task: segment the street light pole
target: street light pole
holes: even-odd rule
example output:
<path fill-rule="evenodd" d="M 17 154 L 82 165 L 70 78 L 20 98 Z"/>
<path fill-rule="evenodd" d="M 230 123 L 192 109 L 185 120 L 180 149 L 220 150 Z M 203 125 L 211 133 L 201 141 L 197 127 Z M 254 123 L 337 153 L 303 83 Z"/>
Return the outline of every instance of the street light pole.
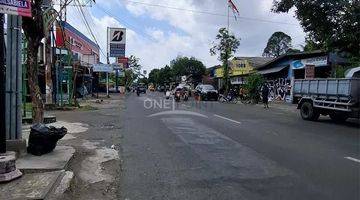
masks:
<path fill-rule="evenodd" d="M 5 17 L 4 19 L 4 14 L 0 13 L 0 64 L 0 154 L 5 153 L 6 153 L 6 137 L 5 116 L 5 88 L 5 71 L 6 71 L 4 59 L 5 57 L 4 51 L 5 52 L 4 30 L 4 23 Z"/>

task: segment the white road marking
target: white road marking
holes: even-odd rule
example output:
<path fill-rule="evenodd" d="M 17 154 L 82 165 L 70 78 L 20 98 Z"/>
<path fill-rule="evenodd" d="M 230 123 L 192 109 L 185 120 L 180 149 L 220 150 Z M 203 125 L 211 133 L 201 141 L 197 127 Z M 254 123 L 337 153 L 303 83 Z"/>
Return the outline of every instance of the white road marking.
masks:
<path fill-rule="evenodd" d="M 356 162 L 360 163 L 360 160 L 355 158 L 349 157 L 343 157 L 346 159 Z"/>
<path fill-rule="evenodd" d="M 219 118 L 233 122 L 233 123 L 242 124 L 241 122 L 227 118 L 228 117 L 219 116 L 221 115 L 214 114 L 214 116 Z"/>

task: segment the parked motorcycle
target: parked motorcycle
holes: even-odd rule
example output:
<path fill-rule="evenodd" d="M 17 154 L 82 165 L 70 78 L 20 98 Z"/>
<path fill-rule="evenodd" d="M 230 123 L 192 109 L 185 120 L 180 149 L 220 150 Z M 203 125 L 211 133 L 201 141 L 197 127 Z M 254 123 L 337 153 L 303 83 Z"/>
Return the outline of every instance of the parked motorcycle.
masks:
<path fill-rule="evenodd" d="M 180 90 L 176 90 L 175 93 L 174 97 L 176 102 L 179 102 L 181 98 L 182 94 L 181 96 L 181 91 Z"/>
<path fill-rule="evenodd" d="M 171 92 L 167 90 L 165 93 L 165 95 L 166 99 L 170 99 L 171 93 Z"/>
<path fill-rule="evenodd" d="M 184 101 L 188 101 L 189 97 L 189 91 L 185 90 L 184 92 L 183 90 L 183 99 Z"/>
<path fill-rule="evenodd" d="M 232 103 L 236 104 L 239 100 L 238 99 L 235 95 L 235 91 L 231 90 L 230 90 L 227 96 L 226 96 L 222 94 L 219 95 L 219 101 L 223 103 L 225 102 Z"/>

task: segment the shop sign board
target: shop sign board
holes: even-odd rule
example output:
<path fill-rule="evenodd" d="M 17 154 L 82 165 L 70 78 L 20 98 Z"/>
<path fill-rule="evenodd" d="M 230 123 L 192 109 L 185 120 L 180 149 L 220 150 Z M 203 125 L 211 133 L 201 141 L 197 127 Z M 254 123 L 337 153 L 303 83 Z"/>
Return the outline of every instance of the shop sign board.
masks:
<path fill-rule="evenodd" d="M 314 65 L 316 67 L 327 66 L 328 64 L 328 57 L 326 56 L 319 56 L 321 57 L 316 57 L 299 60 L 296 60 L 292 62 L 291 63 L 291 67 L 294 69 L 304 69 L 306 65 Z"/>
<path fill-rule="evenodd" d="M 31 4 L 30 0 L 0 0 L 0 13 L 8 14 L 12 15 L 16 15 L 26 17 L 30 17 L 32 16 L 31 11 Z"/>

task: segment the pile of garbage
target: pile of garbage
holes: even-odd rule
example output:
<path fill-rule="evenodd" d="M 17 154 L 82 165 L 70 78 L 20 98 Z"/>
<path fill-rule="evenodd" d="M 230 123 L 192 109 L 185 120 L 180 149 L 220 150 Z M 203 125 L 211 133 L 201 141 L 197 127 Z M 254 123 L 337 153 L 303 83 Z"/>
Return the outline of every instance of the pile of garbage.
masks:
<path fill-rule="evenodd" d="M 57 144 L 57 142 L 61 139 L 67 134 L 67 130 L 65 127 L 57 128 L 56 128 L 52 126 L 48 126 L 39 123 L 32 126 L 31 128 L 28 145 L 27 150 L 28 153 L 38 156 L 52 152 L 55 148 Z"/>

